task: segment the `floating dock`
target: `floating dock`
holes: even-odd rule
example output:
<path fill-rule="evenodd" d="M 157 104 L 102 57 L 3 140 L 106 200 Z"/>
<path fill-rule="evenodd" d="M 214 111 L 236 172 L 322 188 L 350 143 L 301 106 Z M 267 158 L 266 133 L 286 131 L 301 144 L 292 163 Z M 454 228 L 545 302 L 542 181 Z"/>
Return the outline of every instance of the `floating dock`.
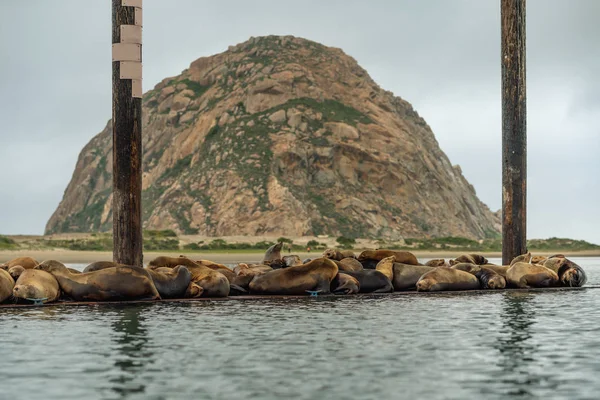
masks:
<path fill-rule="evenodd" d="M 181 303 L 223 301 L 251 301 L 301 299 L 312 300 L 337 298 L 341 299 L 346 298 L 388 298 L 413 296 L 417 297 L 422 296 L 458 296 L 487 295 L 503 293 L 550 293 L 580 291 L 600 289 L 600 285 L 575 287 L 540 288 L 518 289 L 513 288 L 498 290 L 474 290 L 427 292 L 407 291 L 401 291 L 389 293 L 365 293 L 350 295 L 336 295 L 330 294 L 314 296 L 304 295 L 255 295 L 233 296 L 218 298 L 198 298 L 176 299 L 146 300 L 118 301 L 85 302 L 67 301 L 60 301 L 38 305 L 34 304 L 22 304 L 10 303 L 0 304 L 0 309 L 51 307 L 76 306 L 131 305 L 165 303 Z"/>

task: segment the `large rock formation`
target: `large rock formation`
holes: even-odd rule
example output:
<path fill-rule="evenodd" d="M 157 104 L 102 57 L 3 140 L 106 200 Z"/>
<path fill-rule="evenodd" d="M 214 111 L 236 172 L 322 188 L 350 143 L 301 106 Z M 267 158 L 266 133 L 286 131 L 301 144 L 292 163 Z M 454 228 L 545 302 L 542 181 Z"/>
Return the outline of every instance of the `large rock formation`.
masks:
<path fill-rule="evenodd" d="M 380 88 L 356 62 L 342 51 L 299 38 L 271 36 L 251 39 L 215 56 L 198 59 L 178 77 L 165 79 L 144 96 L 143 119 L 143 222 L 147 229 L 172 229 L 180 233 L 197 233 L 205 235 L 297 235 L 326 234 L 394 239 L 405 237 L 453 235 L 479 239 L 499 232 L 499 220 L 476 196 L 474 189 L 441 150 L 430 128 L 409 103 Z M 111 226 L 112 127 L 110 122 L 81 152 L 71 181 L 58 208 L 48 222 L 45 233 L 109 230 Z"/>

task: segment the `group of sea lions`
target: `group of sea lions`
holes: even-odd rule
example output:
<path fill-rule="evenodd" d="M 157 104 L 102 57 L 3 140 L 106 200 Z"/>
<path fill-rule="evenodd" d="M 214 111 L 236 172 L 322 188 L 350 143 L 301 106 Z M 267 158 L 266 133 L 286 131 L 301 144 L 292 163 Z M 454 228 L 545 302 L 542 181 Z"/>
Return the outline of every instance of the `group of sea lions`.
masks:
<path fill-rule="evenodd" d="M 0 302 L 44 303 L 58 301 L 114 301 L 176 299 L 206 297 L 224 297 L 236 295 L 284 295 L 380 293 L 411 290 L 424 291 L 455 291 L 459 290 L 554 287 L 559 286 L 580 287 L 586 283 L 586 275 L 582 268 L 561 254 L 549 257 L 533 256 L 529 253 L 517 257 L 507 266 L 490 264 L 485 257 L 475 254 L 463 255 L 452 260 L 435 259 L 422 265 L 411 252 L 379 249 L 364 251 L 357 256 L 351 251 L 328 249 L 319 258 L 302 260 L 296 255 L 281 256 L 282 242 L 268 248 L 261 263 L 241 263 L 232 269 L 224 265 L 207 260 L 193 260 L 184 256 L 154 258 L 145 268 L 118 264 L 106 261 L 92 263 L 81 272 L 67 267 L 58 261 L 51 260 L 40 263 L 29 257 L 21 257 L 0 265 Z"/>

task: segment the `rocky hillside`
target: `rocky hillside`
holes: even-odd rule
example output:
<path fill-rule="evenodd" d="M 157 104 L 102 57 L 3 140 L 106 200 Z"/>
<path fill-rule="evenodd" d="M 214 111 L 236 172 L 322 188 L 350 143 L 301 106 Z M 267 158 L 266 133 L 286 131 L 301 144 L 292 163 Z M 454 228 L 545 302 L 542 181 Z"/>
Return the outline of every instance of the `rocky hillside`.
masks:
<path fill-rule="evenodd" d="M 498 218 L 478 198 L 458 166 L 452 166 L 440 148 L 430 128 L 409 103 L 380 88 L 358 64 L 341 50 L 299 38 L 270 36 L 251 39 L 220 54 L 196 60 L 179 76 L 165 79 L 144 96 L 143 118 L 144 130 L 143 221 L 146 229 L 171 229 L 179 233 L 219 236 L 232 235 L 311 235 L 325 234 L 392 239 L 427 236 L 460 236 L 477 239 L 496 235 L 500 227 Z M 106 231 L 111 229 L 112 127 L 110 121 L 105 129 L 90 141 L 81 152 L 71 181 L 58 208 L 47 223 L 46 233 Z"/>

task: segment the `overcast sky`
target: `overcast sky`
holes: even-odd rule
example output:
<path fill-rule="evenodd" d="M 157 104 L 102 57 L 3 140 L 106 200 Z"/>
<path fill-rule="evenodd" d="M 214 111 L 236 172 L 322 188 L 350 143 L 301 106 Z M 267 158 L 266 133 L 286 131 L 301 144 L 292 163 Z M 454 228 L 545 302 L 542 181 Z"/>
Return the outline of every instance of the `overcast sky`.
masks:
<path fill-rule="evenodd" d="M 441 146 L 453 164 L 459 164 L 479 196 L 493 211 L 501 208 L 501 128 L 500 21 L 499 0 L 355 0 L 240 0 L 218 1 L 196 0 L 144 0 L 144 92 L 166 77 L 177 75 L 197 58 L 218 53 L 253 36 L 273 34 L 298 36 L 341 48 L 356 59 L 382 87 L 409 101 L 431 126 Z M 60 202 L 82 147 L 104 127 L 111 114 L 111 0 L 0 0 L 0 234 L 42 233 L 47 220 Z M 528 166 L 528 238 L 570 237 L 600 242 L 600 95 L 600 0 L 527 0 Z"/>

